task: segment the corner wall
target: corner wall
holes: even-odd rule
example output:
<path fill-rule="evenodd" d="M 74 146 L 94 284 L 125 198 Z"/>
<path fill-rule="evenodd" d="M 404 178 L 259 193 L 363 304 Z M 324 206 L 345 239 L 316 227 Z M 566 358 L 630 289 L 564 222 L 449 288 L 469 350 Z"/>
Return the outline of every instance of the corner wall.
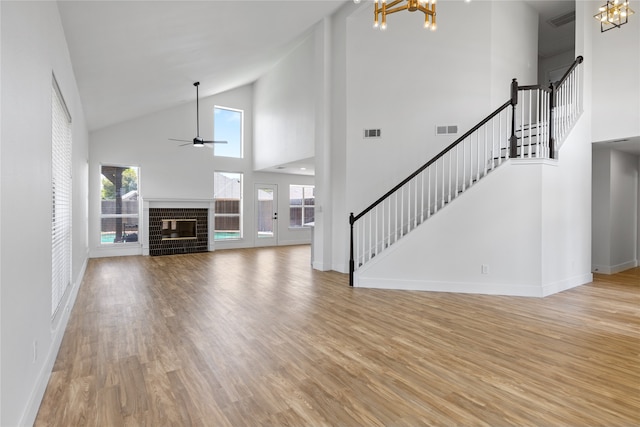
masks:
<path fill-rule="evenodd" d="M 629 22 L 621 27 L 601 33 L 599 24 L 592 18 L 590 27 L 593 49 L 593 81 L 601 83 L 593 85 L 593 117 L 598 119 L 592 122 L 593 141 L 605 141 L 640 136 L 640 57 L 640 0 L 630 0 L 630 7 L 637 13 L 629 17 Z M 602 2 L 592 2 L 584 2 L 593 14 Z M 610 125 L 615 122 L 615 126 Z"/>
<path fill-rule="evenodd" d="M 2 236 L 0 247 L 2 269 L 0 273 L 1 405 L 0 424 L 4 426 L 29 425 L 33 423 L 61 342 L 65 327 L 86 267 L 87 253 L 87 183 L 88 131 L 56 2 L 0 2 L 1 83 L 0 190 L 0 232 Z M 55 318 L 51 318 L 51 115 L 52 72 L 55 75 L 72 117 L 72 165 L 73 169 L 72 224 L 72 281 Z"/>
<path fill-rule="evenodd" d="M 638 266 L 638 245 L 639 213 L 638 187 L 640 187 L 640 157 L 615 150 L 604 148 L 596 148 L 593 154 L 593 222 L 592 271 L 607 274 L 612 274 Z"/>

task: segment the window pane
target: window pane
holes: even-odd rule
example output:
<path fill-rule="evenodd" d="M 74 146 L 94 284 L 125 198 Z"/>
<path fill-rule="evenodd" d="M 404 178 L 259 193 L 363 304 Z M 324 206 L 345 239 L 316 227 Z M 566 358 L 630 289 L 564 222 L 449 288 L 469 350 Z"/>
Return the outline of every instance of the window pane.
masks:
<path fill-rule="evenodd" d="M 214 172 L 214 201 L 215 205 L 214 224 L 214 240 L 230 240 L 242 238 L 242 207 L 241 203 L 242 195 L 242 174 L 238 173 L 232 173 Z"/>
<path fill-rule="evenodd" d="M 243 111 L 219 107 L 214 107 L 214 140 L 219 141 L 227 141 L 227 144 L 214 144 L 214 155 L 217 156 L 239 158 L 243 158 L 243 152 L 242 148 L 243 140 Z"/>
<path fill-rule="evenodd" d="M 127 167 L 103 165 L 101 169 L 101 235 L 100 240 L 101 244 L 138 242 L 139 203 L 138 192 L 138 167 Z"/>
<path fill-rule="evenodd" d="M 314 221 L 314 207 L 315 203 L 314 190 L 314 186 L 290 185 L 290 222 L 289 226 L 293 228 L 298 227 L 302 227 Z"/>
<path fill-rule="evenodd" d="M 292 207 L 294 206 L 290 207 L 290 227 L 301 227 L 302 223 L 302 208 L 300 207 Z"/>

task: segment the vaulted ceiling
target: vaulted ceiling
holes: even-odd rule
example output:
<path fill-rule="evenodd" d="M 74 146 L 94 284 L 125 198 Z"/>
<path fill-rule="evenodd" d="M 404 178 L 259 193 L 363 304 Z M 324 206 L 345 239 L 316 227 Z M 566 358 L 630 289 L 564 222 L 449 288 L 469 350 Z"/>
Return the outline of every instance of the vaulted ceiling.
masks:
<path fill-rule="evenodd" d="M 201 81 L 200 95 L 204 97 L 253 82 L 284 56 L 313 25 L 351 0 L 295 0 L 123 1 L 74 1 L 58 0 L 59 9 L 89 128 L 93 130 L 194 100 L 193 81 Z M 573 27 L 555 28 L 546 26 L 548 19 L 574 9 L 574 1 L 528 0 L 540 14 L 540 51 L 542 55 L 552 55 L 563 49 L 573 48 Z"/>
<path fill-rule="evenodd" d="M 324 17 L 333 13 L 346 0 L 299 0 L 295 1 L 245 0 L 175 1 L 58 1 L 60 14 L 89 128 L 93 130 L 183 103 L 194 100 L 193 82 L 200 81 L 200 96 L 207 96 L 253 82 L 286 54 L 303 34 Z"/>

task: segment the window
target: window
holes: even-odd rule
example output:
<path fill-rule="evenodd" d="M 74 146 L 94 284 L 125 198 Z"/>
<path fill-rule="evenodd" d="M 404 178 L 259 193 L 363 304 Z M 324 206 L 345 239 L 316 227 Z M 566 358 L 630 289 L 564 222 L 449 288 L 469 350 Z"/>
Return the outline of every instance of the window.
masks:
<path fill-rule="evenodd" d="M 242 173 L 214 172 L 214 203 L 215 207 L 214 222 L 214 240 L 219 241 L 242 239 Z"/>
<path fill-rule="evenodd" d="M 72 220 L 71 216 L 72 210 L 72 137 L 71 118 L 54 76 L 52 87 L 52 177 L 51 185 L 52 197 L 52 317 L 54 317 L 66 291 L 71 282 Z"/>
<path fill-rule="evenodd" d="M 301 227 L 314 222 L 314 211 L 315 205 L 314 186 L 294 185 L 290 185 L 290 220 L 289 227 L 294 228 Z"/>
<path fill-rule="evenodd" d="M 214 144 L 214 155 L 222 157 L 243 158 L 243 111 L 229 108 L 216 106 L 214 109 L 214 140 L 219 141 L 227 141 L 227 144 Z"/>
<path fill-rule="evenodd" d="M 139 169 L 137 167 L 125 166 L 101 165 L 101 221 L 100 240 L 101 244 L 116 244 L 138 242 L 139 205 L 138 180 Z"/>

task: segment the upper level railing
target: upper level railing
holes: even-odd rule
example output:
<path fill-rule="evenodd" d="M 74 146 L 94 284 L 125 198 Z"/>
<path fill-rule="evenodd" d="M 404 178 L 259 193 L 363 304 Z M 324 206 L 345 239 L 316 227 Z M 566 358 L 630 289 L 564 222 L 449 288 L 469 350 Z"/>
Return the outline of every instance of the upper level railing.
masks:
<path fill-rule="evenodd" d="M 389 247 L 472 186 L 497 167 L 510 158 L 556 158 L 557 143 L 562 141 L 582 111 L 580 88 L 581 83 L 577 65 L 583 61 L 579 56 L 557 86 L 553 85 L 548 89 L 537 86 L 519 86 L 514 78 L 511 85 L 511 98 L 496 110 L 413 173 L 357 215 L 350 213 L 350 285 L 353 286 L 353 275 L 357 269 Z"/>

